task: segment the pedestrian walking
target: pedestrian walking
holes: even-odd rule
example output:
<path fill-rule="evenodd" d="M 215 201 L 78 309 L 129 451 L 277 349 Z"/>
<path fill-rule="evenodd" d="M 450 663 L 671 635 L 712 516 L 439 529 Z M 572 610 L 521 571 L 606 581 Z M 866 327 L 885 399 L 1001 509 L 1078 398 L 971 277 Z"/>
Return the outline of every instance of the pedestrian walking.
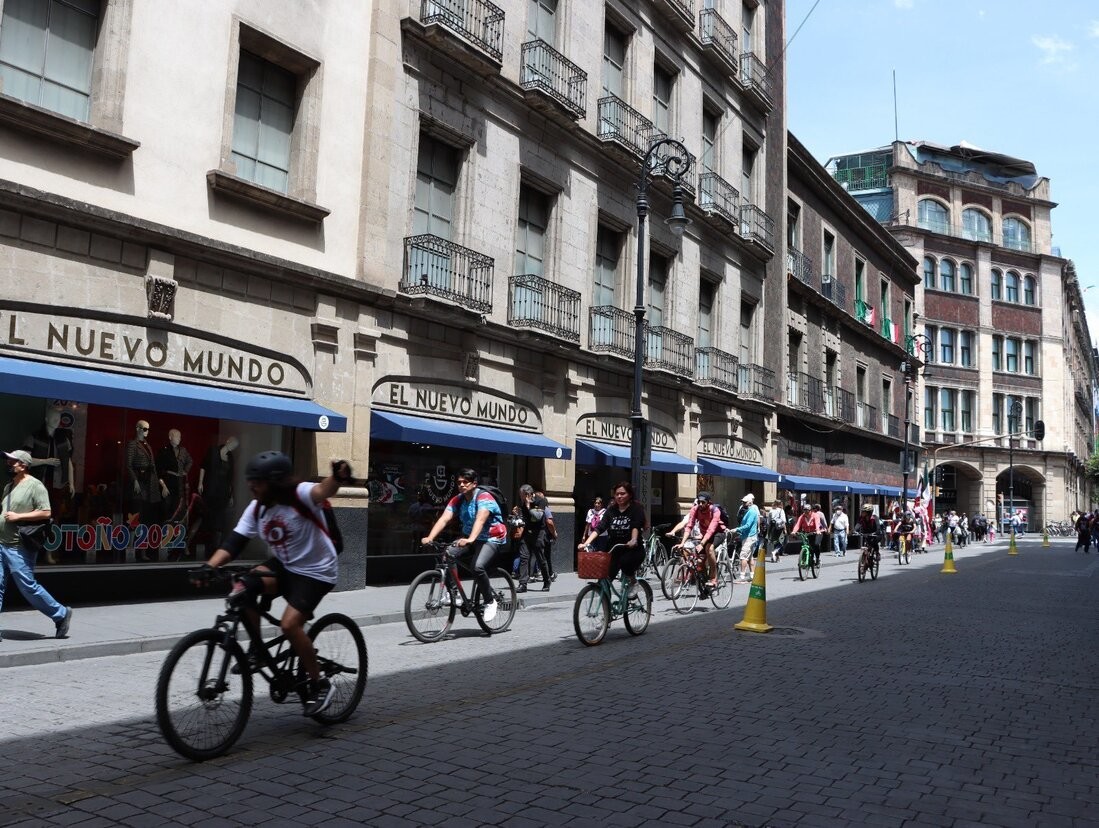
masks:
<path fill-rule="evenodd" d="M 847 538 L 849 526 L 849 518 L 838 503 L 834 508 L 830 524 L 830 529 L 832 534 L 833 556 L 837 558 L 845 556 L 847 549 Z"/>
<path fill-rule="evenodd" d="M 73 612 L 71 607 L 63 606 L 37 582 L 34 572 L 37 556 L 45 539 L 41 537 L 51 516 L 51 511 L 48 493 L 43 483 L 28 473 L 32 458 L 25 449 L 4 453 L 8 474 L 11 479 L 3 489 L 0 512 L 0 609 L 9 575 L 29 605 L 55 621 L 55 638 L 66 638 L 69 631 Z"/>
<path fill-rule="evenodd" d="M 776 563 L 781 555 L 786 536 L 787 518 L 781 500 L 776 499 L 768 513 L 768 543 L 770 554 L 770 562 Z"/>
<path fill-rule="evenodd" d="M 550 591 L 549 567 L 545 559 L 546 530 L 545 525 L 545 502 L 535 498 L 533 486 L 524 483 L 519 490 L 520 501 L 518 505 L 525 523 L 520 549 L 520 564 L 518 593 L 526 592 L 531 575 L 531 556 L 536 560 L 543 579 L 542 591 Z"/>
<path fill-rule="evenodd" d="M 1074 551 L 1078 551 L 1083 547 L 1085 553 L 1090 553 L 1090 545 L 1091 537 L 1089 521 L 1089 514 L 1079 514 L 1075 521 L 1074 526 L 1077 533 L 1077 542 Z"/>
<path fill-rule="evenodd" d="M 585 520 L 585 526 L 584 535 L 596 530 L 599 526 L 605 512 L 604 501 L 602 497 L 596 497 L 593 502 L 592 506 L 588 511 Z M 600 551 L 606 551 L 607 547 L 607 537 L 605 533 L 597 536 L 592 544 L 593 549 Z"/>
<path fill-rule="evenodd" d="M 739 552 L 740 572 L 737 579 L 746 581 L 751 580 L 751 557 L 758 538 L 760 513 L 758 508 L 754 503 L 754 496 L 751 492 L 742 497 L 742 502 L 745 507 L 743 517 L 736 531 L 741 540 Z"/>
<path fill-rule="evenodd" d="M 518 578 L 520 563 L 522 537 L 525 529 L 525 522 L 521 513 L 520 507 L 517 505 L 512 507 L 510 514 L 507 521 L 509 534 L 509 558 L 513 577 Z"/>

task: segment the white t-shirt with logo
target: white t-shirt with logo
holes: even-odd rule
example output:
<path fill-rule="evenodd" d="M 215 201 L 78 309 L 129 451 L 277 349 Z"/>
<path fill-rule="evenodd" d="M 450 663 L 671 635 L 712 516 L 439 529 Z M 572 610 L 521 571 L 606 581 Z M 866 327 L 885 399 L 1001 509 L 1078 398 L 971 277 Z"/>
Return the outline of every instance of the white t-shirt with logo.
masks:
<path fill-rule="evenodd" d="M 244 511 L 234 531 L 243 536 L 251 538 L 259 536 L 267 543 L 272 555 L 280 560 L 288 571 L 333 584 L 337 582 L 337 554 L 331 540 L 320 527 L 324 525 L 323 510 L 311 499 L 314 483 L 303 482 L 296 488 L 296 494 L 301 503 L 316 516 L 319 526 L 302 514 L 292 505 L 277 505 L 266 508 L 253 500 Z"/>

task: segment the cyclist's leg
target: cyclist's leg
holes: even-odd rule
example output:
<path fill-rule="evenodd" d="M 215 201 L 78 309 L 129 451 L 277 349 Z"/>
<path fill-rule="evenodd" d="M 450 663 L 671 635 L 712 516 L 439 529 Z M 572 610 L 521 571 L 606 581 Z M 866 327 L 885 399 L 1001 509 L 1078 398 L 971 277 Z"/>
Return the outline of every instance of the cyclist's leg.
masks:
<path fill-rule="evenodd" d="M 273 558 L 263 564 L 258 565 L 242 576 L 234 585 L 230 598 L 241 610 L 242 622 L 253 640 L 261 638 L 261 618 L 257 603 L 263 595 L 279 595 L 279 584 L 278 580 L 281 562 Z M 254 649 L 250 643 L 249 650 Z"/>
<path fill-rule="evenodd" d="M 283 571 L 279 578 L 280 592 L 287 602 L 287 606 L 280 620 L 280 630 L 291 645 L 298 657 L 303 668 L 315 684 L 320 678 L 315 648 L 304 628 L 305 623 L 313 618 L 315 610 L 323 598 L 336 585 L 300 574 Z"/>
<path fill-rule="evenodd" d="M 490 541 L 482 541 L 467 547 L 475 549 L 474 566 L 474 575 L 486 604 L 494 601 L 492 585 L 487 571 L 499 550 L 499 545 Z"/>
<path fill-rule="evenodd" d="M 706 560 L 706 574 L 708 585 L 713 586 L 716 582 L 717 562 L 713 539 L 712 539 L 705 544 L 704 549 Z"/>

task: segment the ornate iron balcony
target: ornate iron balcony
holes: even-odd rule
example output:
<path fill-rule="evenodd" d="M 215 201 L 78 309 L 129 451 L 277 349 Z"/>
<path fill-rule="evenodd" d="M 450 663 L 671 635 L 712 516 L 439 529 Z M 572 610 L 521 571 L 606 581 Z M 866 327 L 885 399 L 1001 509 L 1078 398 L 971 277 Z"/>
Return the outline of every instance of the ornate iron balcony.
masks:
<path fill-rule="evenodd" d="M 884 165 L 879 167 L 867 168 L 860 167 L 836 170 L 833 176 L 848 192 L 856 192 L 874 189 L 883 189 L 888 187 L 888 174 Z"/>
<path fill-rule="evenodd" d="M 694 342 L 692 338 L 670 328 L 660 326 L 646 327 L 647 346 L 644 367 L 669 371 L 681 376 L 693 377 L 695 372 L 694 356 Z"/>
<path fill-rule="evenodd" d="M 787 254 L 787 269 L 790 274 L 794 276 L 807 285 L 813 286 L 813 280 L 812 263 L 808 256 L 799 250 L 793 247 L 789 247 Z"/>
<path fill-rule="evenodd" d="M 580 343 L 580 314 L 581 294 L 533 274 L 513 275 L 509 280 L 509 306 L 508 325 L 513 328 L 529 328 L 543 331 L 553 336 L 575 343 Z"/>
<path fill-rule="evenodd" d="M 897 416 L 883 413 L 883 419 L 885 422 L 885 427 L 884 432 L 890 436 L 899 439 L 901 438 L 901 423 Z"/>
<path fill-rule="evenodd" d="M 836 410 L 833 415 L 842 421 L 849 424 L 855 424 L 856 420 L 856 410 L 855 397 L 853 393 L 843 388 L 835 387 L 836 403 Z"/>
<path fill-rule="evenodd" d="M 825 414 L 825 387 L 822 379 L 806 375 L 802 375 L 808 391 L 807 395 L 808 401 L 808 410 L 813 413 L 820 414 Z"/>
<path fill-rule="evenodd" d="M 424 25 L 438 24 L 448 29 L 476 46 L 498 61 L 502 59 L 502 42 L 505 12 L 487 0 L 421 0 L 420 19 Z"/>
<path fill-rule="evenodd" d="M 405 270 L 399 285 L 399 292 L 409 295 L 430 295 L 448 300 L 474 311 L 489 313 L 492 308 L 492 279 L 494 267 L 494 259 L 434 235 L 424 235 L 405 238 Z"/>
<path fill-rule="evenodd" d="M 878 433 L 880 433 L 881 427 L 881 422 L 878 417 L 877 408 L 865 403 L 856 403 L 856 425 L 863 429 Z"/>
<path fill-rule="evenodd" d="M 744 201 L 741 206 L 741 235 L 745 238 L 758 243 L 772 252 L 774 251 L 774 220 L 763 210 L 755 205 Z"/>
<path fill-rule="evenodd" d="M 601 141 L 616 144 L 639 159 L 644 156 L 652 144 L 655 128 L 651 121 L 643 116 L 615 95 L 609 95 L 598 100 L 598 136 Z"/>
<path fill-rule="evenodd" d="M 747 90 L 755 94 L 768 110 L 773 107 L 773 83 L 763 61 L 753 53 L 745 52 L 740 56 L 740 80 Z"/>
<path fill-rule="evenodd" d="M 703 47 L 711 52 L 724 63 L 731 68 L 733 77 L 737 75 L 738 68 L 737 61 L 737 38 L 733 29 L 715 9 L 702 9 L 699 13 L 699 37 Z"/>
<path fill-rule="evenodd" d="M 556 102 L 575 118 L 583 117 L 586 111 L 586 94 L 587 76 L 585 72 L 541 39 L 524 43 L 521 48 L 521 72 L 520 85 L 524 90 L 541 92 Z"/>
<path fill-rule="evenodd" d="M 822 274 L 821 281 L 820 291 L 823 297 L 829 300 L 839 308 L 846 308 L 846 288 L 834 275 Z"/>
<path fill-rule="evenodd" d="M 775 375 L 773 371 L 755 364 L 739 363 L 738 368 L 738 386 L 737 390 L 740 395 L 770 402 L 775 401 Z"/>
<path fill-rule="evenodd" d="M 713 347 L 696 348 L 696 381 L 701 385 L 706 385 L 719 388 L 733 393 L 737 392 L 737 357 Z"/>
<path fill-rule="evenodd" d="M 724 219 L 738 229 L 740 223 L 739 218 L 740 209 L 739 202 L 739 192 L 730 184 L 715 172 L 707 171 L 700 176 L 699 183 L 699 206 L 710 215 L 715 215 Z"/>
<path fill-rule="evenodd" d="M 787 382 L 786 401 L 788 406 L 796 408 L 808 409 L 807 390 L 806 385 L 802 381 L 802 375 L 798 372 L 787 372 Z"/>
<path fill-rule="evenodd" d="M 613 306 L 596 306 L 589 310 L 589 347 L 591 351 L 613 353 L 630 359 L 634 358 L 635 326 L 635 318 L 633 314 Z"/>

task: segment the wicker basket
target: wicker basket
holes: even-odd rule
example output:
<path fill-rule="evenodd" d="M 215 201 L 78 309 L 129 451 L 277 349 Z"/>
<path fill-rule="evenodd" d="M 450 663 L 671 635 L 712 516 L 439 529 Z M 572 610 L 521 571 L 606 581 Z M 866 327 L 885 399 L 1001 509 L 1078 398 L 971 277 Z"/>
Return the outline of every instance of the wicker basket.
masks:
<path fill-rule="evenodd" d="M 587 580 L 597 580 L 608 576 L 610 563 L 610 553 L 603 551 L 594 551 L 579 550 L 577 572 L 579 578 Z"/>

